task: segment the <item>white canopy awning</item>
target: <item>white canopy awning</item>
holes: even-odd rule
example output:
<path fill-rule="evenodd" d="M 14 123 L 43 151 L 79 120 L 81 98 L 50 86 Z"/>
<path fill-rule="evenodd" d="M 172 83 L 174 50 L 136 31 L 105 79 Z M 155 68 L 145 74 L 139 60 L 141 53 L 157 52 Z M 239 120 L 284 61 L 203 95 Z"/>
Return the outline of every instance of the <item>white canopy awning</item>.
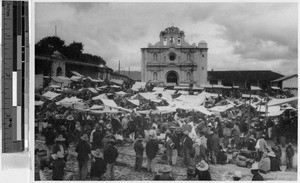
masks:
<path fill-rule="evenodd" d="M 91 99 L 94 100 L 99 100 L 103 99 L 107 99 L 109 98 L 105 95 L 107 94 L 103 94 L 96 96 Z"/>
<path fill-rule="evenodd" d="M 280 88 L 275 86 L 271 86 L 272 89 L 277 90 L 282 90 Z"/>
<path fill-rule="evenodd" d="M 256 86 L 251 86 L 251 91 L 257 91 L 262 90 L 260 87 Z"/>
<path fill-rule="evenodd" d="M 76 82 L 78 82 L 83 78 L 78 76 L 77 76 L 73 76 L 69 79 Z"/>
<path fill-rule="evenodd" d="M 76 76 L 80 77 L 84 77 L 86 76 L 82 75 L 79 73 L 75 71 L 72 71 L 70 72 Z"/>
<path fill-rule="evenodd" d="M 49 91 L 48 91 L 42 95 L 44 97 L 49 100 L 53 100 L 55 98 L 60 95 L 60 94 Z"/>
<path fill-rule="evenodd" d="M 128 101 L 137 106 L 139 106 L 140 105 L 139 100 L 129 99 L 125 99 Z"/>
<path fill-rule="evenodd" d="M 279 105 L 295 101 L 299 100 L 298 99 L 298 97 L 290 97 L 292 98 L 280 99 L 274 99 L 270 100 L 267 104 L 269 106 Z"/>

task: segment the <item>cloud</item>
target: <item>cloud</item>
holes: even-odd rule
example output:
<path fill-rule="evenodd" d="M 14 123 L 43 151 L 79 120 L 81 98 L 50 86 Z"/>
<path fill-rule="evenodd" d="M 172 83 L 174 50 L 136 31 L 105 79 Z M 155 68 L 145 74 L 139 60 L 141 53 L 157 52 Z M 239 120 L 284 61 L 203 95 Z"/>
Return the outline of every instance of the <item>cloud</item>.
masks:
<path fill-rule="evenodd" d="M 278 71 L 287 70 L 289 65 L 291 71 L 297 72 L 298 48 L 298 34 L 297 3 L 292 3 L 36 3 L 36 15 L 35 19 L 36 25 L 35 36 L 36 42 L 49 35 L 54 35 L 54 26 L 57 26 L 58 35 L 68 44 L 75 41 L 84 43 L 84 52 L 98 55 L 105 59 L 108 66 L 116 70 L 120 59 L 122 68 L 140 69 L 141 56 L 140 48 L 147 47 L 148 43 L 154 44 L 159 41 L 159 32 L 172 25 L 181 28 L 185 33 L 187 43 L 197 43 L 201 40 L 206 40 L 209 48 L 208 55 L 208 67 L 217 70 L 247 69 L 247 67 L 253 69 L 267 68 Z"/>

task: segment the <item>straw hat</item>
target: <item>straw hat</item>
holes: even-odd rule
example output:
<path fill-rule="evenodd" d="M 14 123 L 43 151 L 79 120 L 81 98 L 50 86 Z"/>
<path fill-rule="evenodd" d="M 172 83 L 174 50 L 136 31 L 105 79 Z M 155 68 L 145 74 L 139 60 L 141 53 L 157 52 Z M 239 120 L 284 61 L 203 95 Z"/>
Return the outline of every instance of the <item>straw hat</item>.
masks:
<path fill-rule="evenodd" d="M 64 136 L 60 134 L 59 136 L 58 134 L 58 138 L 57 136 L 56 141 L 65 141 L 66 139 L 62 137 Z"/>
<path fill-rule="evenodd" d="M 172 168 L 168 165 L 166 166 L 164 166 L 161 172 L 164 173 L 168 173 L 172 171 Z"/>
<path fill-rule="evenodd" d="M 199 171 L 204 171 L 208 170 L 209 166 L 203 159 L 202 161 L 197 164 L 196 167 Z"/>
<path fill-rule="evenodd" d="M 66 119 L 67 120 L 71 121 L 75 119 L 74 118 L 72 115 L 68 115 Z"/>
<path fill-rule="evenodd" d="M 272 150 L 268 155 L 268 156 L 275 157 L 277 156 L 275 154 Z"/>
<path fill-rule="evenodd" d="M 256 162 L 252 164 L 251 170 L 258 170 L 259 168 L 258 163 Z"/>
<path fill-rule="evenodd" d="M 232 177 L 241 178 L 242 178 L 242 173 L 239 171 L 235 171 L 234 176 Z"/>
<path fill-rule="evenodd" d="M 145 118 L 150 119 L 150 116 L 147 114 L 145 117 Z"/>
<path fill-rule="evenodd" d="M 102 158 L 103 155 L 102 154 L 101 150 L 99 149 L 95 150 L 92 150 L 91 153 L 94 157 L 98 158 Z"/>
<path fill-rule="evenodd" d="M 83 134 L 81 137 L 82 140 L 86 141 L 90 140 L 88 138 L 88 135 L 87 134 Z"/>

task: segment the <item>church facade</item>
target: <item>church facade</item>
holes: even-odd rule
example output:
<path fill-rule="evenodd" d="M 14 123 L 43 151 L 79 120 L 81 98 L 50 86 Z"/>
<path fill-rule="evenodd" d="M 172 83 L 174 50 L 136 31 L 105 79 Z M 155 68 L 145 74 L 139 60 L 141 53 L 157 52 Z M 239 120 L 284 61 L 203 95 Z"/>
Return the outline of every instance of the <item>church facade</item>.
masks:
<path fill-rule="evenodd" d="M 153 83 L 157 83 L 163 85 L 178 85 L 184 83 L 188 84 L 192 83 L 198 86 L 202 85 L 207 83 L 207 53 L 208 49 L 206 41 L 200 41 L 197 45 L 194 43 L 190 44 L 185 41 L 185 35 L 183 31 L 176 27 L 171 27 L 167 28 L 159 34 L 160 41 L 153 45 L 149 43 L 147 48 L 141 48 L 141 80 L 145 82 L 149 81 Z"/>

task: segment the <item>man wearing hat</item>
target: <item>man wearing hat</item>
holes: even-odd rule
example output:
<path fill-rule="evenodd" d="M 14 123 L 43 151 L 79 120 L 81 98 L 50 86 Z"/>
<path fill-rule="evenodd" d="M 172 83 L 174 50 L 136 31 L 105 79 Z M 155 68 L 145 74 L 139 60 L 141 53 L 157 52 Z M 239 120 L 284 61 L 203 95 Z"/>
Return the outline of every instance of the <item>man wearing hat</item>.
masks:
<path fill-rule="evenodd" d="M 263 181 L 264 179 L 259 173 L 259 169 L 258 162 L 254 162 L 252 165 L 251 170 L 252 175 L 253 173 L 252 181 Z"/>
<path fill-rule="evenodd" d="M 116 161 L 116 160 L 118 157 L 119 156 L 117 148 L 114 146 L 116 142 L 115 143 L 115 139 L 110 139 L 108 143 L 108 147 L 105 149 L 104 150 L 104 159 L 107 164 L 106 180 L 107 179 L 114 180 L 114 169 Z"/>
<path fill-rule="evenodd" d="M 191 152 L 193 148 L 193 142 L 191 138 L 189 136 L 189 132 L 188 130 L 184 130 L 183 134 L 184 134 L 182 138 L 181 143 L 183 154 L 183 160 L 186 167 L 188 167 L 189 166 L 191 162 L 190 163 L 191 156 Z"/>
<path fill-rule="evenodd" d="M 150 172 L 154 172 L 155 170 L 155 160 L 154 160 L 157 155 L 159 148 L 158 142 L 156 141 L 156 137 L 152 134 L 150 134 L 149 137 L 150 140 L 146 143 L 146 149 L 147 161 L 148 159 L 147 164 L 147 170 Z"/>
<path fill-rule="evenodd" d="M 286 156 L 287 166 L 286 170 L 290 170 L 293 169 L 293 162 L 294 150 L 292 146 L 292 143 L 290 142 L 287 147 L 286 150 Z"/>
<path fill-rule="evenodd" d="M 171 180 L 175 180 L 171 173 L 172 169 L 171 166 L 167 165 L 168 166 L 164 166 L 162 170 L 159 171 L 163 174 L 159 175 L 156 175 L 154 179 L 155 180 L 162 180 L 166 181 Z"/>
<path fill-rule="evenodd" d="M 102 180 L 102 177 L 103 175 L 106 171 L 106 163 L 103 158 L 103 155 L 100 149 L 96 149 L 91 151 L 92 157 L 91 170 L 90 175 L 92 180 Z"/>
<path fill-rule="evenodd" d="M 52 179 L 55 180 L 63 180 L 64 170 L 66 164 L 64 159 L 66 155 L 67 150 L 65 145 L 64 144 L 65 139 L 60 133 L 56 139 L 55 138 L 56 142 L 52 147 L 51 153 L 51 157 L 53 162 L 53 170 Z"/>
<path fill-rule="evenodd" d="M 134 150 L 136 154 L 135 169 L 135 171 L 140 171 L 142 167 L 143 157 L 144 148 L 142 143 L 143 139 L 142 135 L 140 134 L 139 134 L 135 143 L 134 144 Z"/>
<path fill-rule="evenodd" d="M 102 143 L 103 135 L 104 137 L 104 132 L 102 130 L 102 125 L 101 127 L 99 123 L 97 123 L 95 124 L 95 128 L 92 132 L 91 135 L 91 139 L 90 139 L 92 146 L 92 148 L 93 150 L 101 147 Z"/>
<path fill-rule="evenodd" d="M 81 137 L 81 139 L 77 144 L 75 150 L 78 154 L 77 158 L 78 162 L 79 170 L 79 180 L 85 180 L 88 172 L 88 164 L 89 156 L 91 152 L 91 148 L 88 142 L 88 136 L 87 134 L 83 134 Z"/>
<path fill-rule="evenodd" d="M 211 175 L 209 171 L 209 165 L 203 160 L 196 165 L 195 176 L 198 176 L 198 180 L 211 180 Z"/>

